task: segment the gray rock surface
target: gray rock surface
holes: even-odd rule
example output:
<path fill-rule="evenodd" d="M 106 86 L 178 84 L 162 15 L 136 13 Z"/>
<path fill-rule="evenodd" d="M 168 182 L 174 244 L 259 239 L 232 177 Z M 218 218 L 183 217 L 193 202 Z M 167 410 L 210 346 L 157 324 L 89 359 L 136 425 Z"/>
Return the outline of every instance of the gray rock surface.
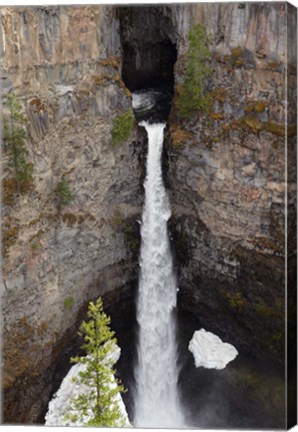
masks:
<path fill-rule="evenodd" d="M 37 422 L 48 401 L 55 365 L 61 352 L 69 343 L 85 310 L 87 300 L 104 294 L 107 304 L 122 301 L 137 277 L 139 236 L 137 219 L 141 212 L 145 146 L 143 135 L 136 126 L 128 141 L 115 147 L 111 141 L 112 118 L 131 107 L 130 95 L 121 78 L 122 54 L 118 8 L 110 6 L 41 6 L 37 7 L 2 7 L 1 76 L 3 99 L 9 91 L 14 91 L 27 113 L 29 138 L 26 144 L 34 167 L 34 188 L 25 194 L 13 197 L 13 203 L 4 202 L 2 209 L 4 244 L 3 276 L 4 372 L 4 417 L 6 422 Z M 258 3 L 214 3 L 178 4 L 156 7 L 157 15 L 162 14 L 165 27 L 159 36 L 166 35 L 177 48 L 177 61 L 174 67 L 175 93 L 166 139 L 167 157 L 165 164 L 173 215 L 170 223 L 179 285 L 179 308 L 195 314 L 207 330 L 212 331 L 241 350 L 282 361 L 284 342 L 284 284 L 285 186 L 287 181 L 290 251 L 294 244 L 295 168 L 295 91 L 289 92 L 288 111 L 288 161 L 285 160 L 285 72 L 290 86 L 295 87 L 296 72 L 295 15 L 287 13 L 286 2 Z M 208 113 L 195 115 L 191 121 L 178 121 L 176 114 L 176 100 L 183 77 L 188 32 L 198 21 L 205 26 L 211 39 L 211 75 L 204 84 L 212 102 Z M 73 201 L 58 212 L 54 190 L 60 179 L 66 179 L 75 195 Z M 5 180 L 11 173 L 4 150 L 2 174 Z M 289 263 L 290 280 L 294 280 L 295 267 L 294 258 Z"/>

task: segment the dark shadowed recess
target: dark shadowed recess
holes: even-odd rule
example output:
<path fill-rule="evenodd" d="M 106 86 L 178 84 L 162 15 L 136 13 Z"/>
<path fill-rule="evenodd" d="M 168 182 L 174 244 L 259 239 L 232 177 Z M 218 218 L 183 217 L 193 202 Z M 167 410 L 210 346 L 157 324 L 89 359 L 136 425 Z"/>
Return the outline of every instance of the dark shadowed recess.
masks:
<path fill-rule="evenodd" d="M 135 113 L 138 120 L 144 120 L 158 121 L 166 119 L 171 108 L 171 102 L 173 94 L 174 84 L 174 66 L 177 57 L 176 42 L 176 33 L 171 19 L 166 16 L 167 7 L 126 6 L 124 7 L 118 6 L 117 13 L 120 24 L 120 35 L 123 53 L 122 74 L 122 79 L 131 92 L 136 93 L 152 90 L 159 91 L 159 96 L 156 105 L 152 111 L 151 115 L 139 115 Z"/>

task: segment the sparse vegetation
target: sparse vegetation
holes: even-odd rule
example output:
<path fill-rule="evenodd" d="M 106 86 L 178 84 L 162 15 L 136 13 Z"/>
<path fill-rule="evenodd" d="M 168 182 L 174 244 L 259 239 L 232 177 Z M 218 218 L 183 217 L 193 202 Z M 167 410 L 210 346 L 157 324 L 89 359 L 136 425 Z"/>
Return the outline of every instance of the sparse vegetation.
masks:
<path fill-rule="evenodd" d="M 4 119 L 4 129 L 3 133 L 4 143 L 4 150 L 7 150 L 9 154 L 9 162 L 13 169 L 13 178 L 6 179 L 6 188 L 10 185 L 10 193 L 5 192 L 6 198 L 10 195 L 10 199 L 5 202 L 11 205 L 14 201 L 11 195 L 18 193 L 24 193 L 28 191 L 32 185 L 33 179 L 33 164 L 27 160 L 28 154 L 25 144 L 27 136 L 25 127 L 26 119 L 22 111 L 22 106 L 13 93 L 7 95 L 7 104 L 9 112 L 9 117 Z"/>
<path fill-rule="evenodd" d="M 64 300 L 64 308 L 68 310 L 72 310 L 74 303 L 74 299 L 71 297 L 66 297 Z"/>
<path fill-rule="evenodd" d="M 226 298 L 230 307 L 239 311 L 242 311 L 244 308 L 246 304 L 245 300 L 240 292 L 234 293 L 230 293 L 228 292 L 224 294 Z"/>
<path fill-rule="evenodd" d="M 118 231 L 123 233 L 125 237 L 125 239 L 131 251 L 134 252 L 138 251 L 140 247 L 140 239 L 137 235 L 135 231 L 134 226 L 132 221 L 129 221 L 123 217 L 119 210 L 116 210 L 113 215 L 108 221 L 109 225 L 114 229 Z"/>
<path fill-rule="evenodd" d="M 35 240 L 34 239 L 31 243 L 31 247 L 34 252 L 39 252 L 37 251 L 41 250 L 42 246 L 40 242 L 41 241 Z"/>
<path fill-rule="evenodd" d="M 13 245 L 14 245 L 18 237 L 20 229 L 19 220 L 11 217 L 12 218 L 7 219 L 3 225 L 2 241 L 3 251 L 3 255 L 5 258 L 8 254 L 9 248 Z"/>
<path fill-rule="evenodd" d="M 59 181 L 55 189 L 55 195 L 58 209 L 60 209 L 65 206 L 69 204 L 74 198 L 75 195 L 73 193 L 70 188 L 68 181 L 64 179 L 60 180 L 62 181 Z"/>
<path fill-rule="evenodd" d="M 192 133 L 184 129 L 175 126 L 171 126 L 170 129 L 171 140 L 172 146 L 175 150 L 179 150 L 183 148 L 186 143 L 192 141 Z"/>
<path fill-rule="evenodd" d="M 232 65 L 236 67 L 240 67 L 244 65 L 244 56 L 245 52 L 243 48 L 239 46 L 234 48 L 233 48 L 231 52 L 231 59 Z"/>
<path fill-rule="evenodd" d="M 14 326 L 9 331 L 4 328 L 3 333 L 3 364 L 4 362 L 2 382 L 4 388 L 8 388 L 12 386 L 17 379 L 26 373 L 27 378 L 38 376 L 42 370 L 44 359 L 43 353 L 46 352 L 49 343 L 45 341 L 48 327 L 48 321 L 41 321 L 40 324 L 35 325 L 29 322 L 26 316 L 15 322 Z"/>
<path fill-rule="evenodd" d="M 134 118 L 132 110 L 131 109 L 115 117 L 113 121 L 113 125 L 111 133 L 112 135 L 112 143 L 115 144 L 119 144 L 127 140 L 129 137 L 132 131 L 134 122 Z"/>
<path fill-rule="evenodd" d="M 201 24 L 197 24 L 191 31 L 188 36 L 189 46 L 186 56 L 186 70 L 183 83 L 181 87 L 177 105 L 178 109 L 178 116 L 181 118 L 191 118 L 195 112 L 200 110 L 205 111 L 208 109 L 208 99 L 204 93 L 204 80 L 210 75 L 211 69 L 208 64 L 208 59 L 210 58 L 211 54 L 208 47 L 209 41 L 205 28 Z"/>
<path fill-rule="evenodd" d="M 102 60 L 101 61 L 101 65 L 105 67 L 111 66 L 112 67 L 116 69 L 118 69 L 118 68 L 120 64 L 120 57 L 115 56 L 111 56 L 106 58 Z"/>

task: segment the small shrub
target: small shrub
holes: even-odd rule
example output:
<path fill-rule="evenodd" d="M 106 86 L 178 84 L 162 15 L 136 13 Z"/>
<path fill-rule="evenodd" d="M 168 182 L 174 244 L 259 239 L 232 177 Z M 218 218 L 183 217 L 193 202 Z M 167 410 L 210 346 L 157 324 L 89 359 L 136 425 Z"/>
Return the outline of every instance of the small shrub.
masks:
<path fill-rule="evenodd" d="M 120 57 L 115 56 L 111 56 L 104 59 L 101 61 L 101 65 L 106 67 L 109 66 L 114 67 L 112 68 L 118 69 L 120 62 Z"/>
<path fill-rule="evenodd" d="M 230 307 L 239 311 L 242 311 L 245 307 L 246 303 L 245 300 L 240 292 L 234 293 L 236 294 L 228 293 L 224 293 Z"/>
<path fill-rule="evenodd" d="M 66 297 L 64 300 L 64 308 L 68 310 L 71 310 L 73 307 L 74 303 L 74 299 L 71 297 Z"/>
<path fill-rule="evenodd" d="M 244 54 L 245 52 L 243 48 L 238 46 L 238 47 L 233 48 L 231 52 L 231 61 L 233 66 L 240 67 L 244 65 Z"/>
<path fill-rule="evenodd" d="M 186 56 L 186 70 L 177 105 L 178 107 L 178 116 L 181 118 L 191 118 L 195 112 L 199 110 L 206 111 L 208 108 L 208 99 L 204 94 L 204 80 L 210 75 L 211 70 L 207 63 L 208 59 L 210 58 L 211 54 L 208 48 L 209 40 L 205 29 L 201 24 L 197 24 L 191 31 L 188 36 L 189 46 Z"/>
<path fill-rule="evenodd" d="M 69 213 L 64 213 L 62 216 L 63 223 L 64 222 L 68 224 L 66 225 L 74 225 L 77 221 L 77 216 L 75 214 Z"/>
<path fill-rule="evenodd" d="M 31 247 L 34 252 L 35 252 L 39 251 L 42 247 L 41 243 L 37 240 L 33 240 L 31 244 Z"/>
<path fill-rule="evenodd" d="M 209 111 L 209 115 L 212 119 L 217 121 L 220 120 L 224 119 L 224 114 L 220 113 L 212 112 L 214 111 Z"/>
<path fill-rule="evenodd" d="M 112 76 L 106 73 L 102 73 L 98 75 L 94 75 L 93 78 L 96 85 L 104 85 L 108 83 L 108 82 L 112 80 Z"/>
<path fill-rule="evenodd" d="M 60 209 L 68 204 L 74 199 L 74 195 L 70 188 L 69 184 L 67 180 L 64 179 L 59 182 L 58 183 L 55 189 L 55 193 L 57 202 L 57 206 L 59 210 Z"/>
<path fill-rule="evenodd" d="M 188 131 L 184 129 L 171 127 L 170 131 L 171 137 L 171 142 L 174 149 L 178 150 L 182 149 L 187 142 L 191 141 L 192 137 L 192 134 Z"/>
<path fill-rule="evenodd" d="M 226 98 L 227 92 L 227 90 L 221 87 L 217 87 L 219 88 L 216 88 L 208 94 L 208 97 L 211 102 L 213 102 L 217 101 L 221 103 L 224 103 Z"/>
<path fill-rule="evenodd" d="M 111 130 L 112 138 L 112 143 L 115 144 L 119 144 L 127 140 L 129 137 L 132 131 L 134 122 L 134 118 L 132 110 L 128 110 L 114 118 L 113 123 L 112 132 Z"/>
<path fill-rule="evenodd" d="M 264 112 L 267 106 L 267 103 L 263 101 L 259 101 L 255 103 L 254 110 L 256 113 L 260 113 Z"/>

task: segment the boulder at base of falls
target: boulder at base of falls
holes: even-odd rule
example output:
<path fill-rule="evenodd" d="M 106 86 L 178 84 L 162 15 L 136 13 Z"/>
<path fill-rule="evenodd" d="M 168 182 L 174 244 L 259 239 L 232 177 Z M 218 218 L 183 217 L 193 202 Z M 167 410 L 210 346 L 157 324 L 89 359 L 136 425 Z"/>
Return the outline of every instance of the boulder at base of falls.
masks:
<path fill-rule="evenodd" d="M 83 384 L 80 384 L 74 381 L 74 378 L 78 377 L 80 372 L 84 371 L 87 365 L 80 363 L 76 363 L 69 371 L 63 380 L 59 389 L 50 402 L 49 405 L 48 411 L 45 418 L 45 426 L 84 426 L 81 422 L 64 418 L 69 411 L 70 407 L 70 400 L 82 393 L 88 393 L 90 390 L 88 386 Z M 120 393 L 116 394 L 114 403 L 119 406 L 120 410 L 126 421 L 125 427 L 131 427 L 129 421 L 125 406 Z M 114 365 L 120 357 L 121 348 L 116 345 L 114 350 L 109 355 L 112 359 Z M 91 410 L 86 416 L 83 423 L 85 424 L 91 419 L 92 414 Z M 111 386 L 115 386 L 115 378 L 111 370 Z"/>
<path fill-rule="evenodd" d="M 193 354 L 195 362 L 195 367 L 203 367 L 209 369 L 224 369 L 228 363 L 235 359 L 238 354 L 238 352 L 234 346 L 228 343 L 223 342 L 219 337 L 212 333 L 207 331 L 203 328 L 199 330 L 194 332 L 193 336 L 189 343 L 188 349 Z"/>

